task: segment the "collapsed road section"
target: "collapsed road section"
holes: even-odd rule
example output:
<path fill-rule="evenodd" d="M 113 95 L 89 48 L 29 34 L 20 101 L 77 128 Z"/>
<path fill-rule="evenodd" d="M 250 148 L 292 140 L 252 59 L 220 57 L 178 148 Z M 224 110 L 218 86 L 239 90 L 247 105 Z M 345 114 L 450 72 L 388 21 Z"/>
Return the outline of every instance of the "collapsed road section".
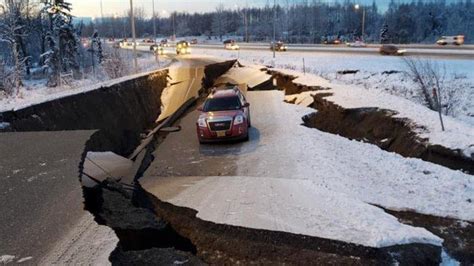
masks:
<path fill-rule="evenodd" d="M 258 66 L 247 67 L 231 62 L 217 63 L 210 58 L 197 63 L 195 58 L 181 64 L 178 69 L 171 69 L 159 75 L 160 84 L 150 100 L 135 96 L 127 114 L 133 117 L 133 108 L 139 109 L 142 102 L 151 102 L 151 106 L 136 120 L 123 117 L 125 124 L 116 121 L 73 126 L 69 119 L 80 119 L 80 116 L 51 120 L 46 108 L 32 107 L 32 113 L 7 114 L 10 130 L 34 130 L 26 120 L 36 121 L 37 128 L 43 130 L 78 129 L 82 127 L 99 130 L 91 132 L 82 155 L 80 170 L 85 206 L 98 223 L 112 228 L 119 241 L 108 260 L 117 265 L 166 263 L 170 264 L 299 263 L 368 264 L 439 264 L 449 255 L 464 263 L 472 263 L 472 213 L 467 211 L 472 201 L 472 186 L 466 174 L 418 160 L 398 156 L 379 149 L 375 146 L 301 126 L 301 118 L 315 110 L 284 103 L 284 94 L 278 91 L 254 91 L 276 89 L 271 77 Z M 195 135 L 195 124 L 198 113 L 192 106 L 200 96 L 205 96 L 210 85 L 229 83 L 250 89 L 247 94 L 253 116 L 249 142 L 217 145 L 199 145 Z M 430 217 L 452 217 L 447 231 L 397 211 L 408 210 Z M 112 95 L 111 105 L 87 106 L 111 114 L 116 108 L 120 109 L 128 97 L 121 98 Z M 55 106 L 73 106 L 79 101 L 68 99 Z M 125 96 L 128 88 L 120 87 L 114 93 Z M 402 169 L 407 174 L 400 177 L 397 169 Z M 130 86 L 139 94 L 141 89 Z"/>
<path fill-rule="evenodd" d="M 169 259 L 193 263 L 301 263 L 307 262 L 359 264 L 437 264 L 447 258 L 445 251 L 459 261 L 467 263 L 472 261 L 471 243 L 472 213 L 463 211 L 469 206 L 472 186 L 465 174 L 415 159 L 409 159 L 383 151 L 374 146 L 300 126 L 299 122 L 302 116 L 311 113 L 311 109 L 285 104 L 282 93 L 251 91 L 247 94 L 254 115 L 249 142 L 217 145 L 198 145 L 195 134 L 196 111 L 185 112 L 176 124 L 181 129 L 174 133 L 160 132 L 149 146 L 143 161 L 147 164 L 139 172 L 138 186 L 118 184 L 116 178 L 104 180 L 98 187 L 84 189 L 88 208 L 100 223 L 112 226 L 120 241 L 110 260 L 118 264 L 150 262 L 146 257 L 165 262 Z M 392 210 L 408 209 L 425 214 L 425 217 L 444 216 L 454 217 L 450 223 L 461 230 L 436 230 L 436 225 L 424 224 L 409 218 L 399 220 Z M 272 76 L 265 74 L 251 75 L 249 69 L 236 65 L 215 82 L 238 84 L 255 81 L 256 86 L 268 82 Z M 116 204 L 119 200 L 124 201 L 123 208 L 116 209 Z M 399 176 L 398 169 L 404 169 L 407 175 Z M 137 222 L 130 217 L 141 217 Z"/>
<path fill-rule="evenodd" d="M 109 151 L 109 159 L 120 157 L 110 154 L 132 154 L 142 142 L 142 138 L 156 125 L 156 119 L 165 109 L 162 99 L 163 92 L 170 83 L 190 83 L 196 76 L 195 66 L 203 70 L 206 65 L 223 62 L 224 66 L 234 64 L 211 58 L 180 62 L 180 68 L 194 70 L 181 77 L 172 76 L 171 69 L 164 69 L 105 82 L 95 86 L 69 91 L 65 95 L 43 102 L 0 113 L 1 132 L 0 137 L 0 178 L 2 182 L 1 197 L 3 215 L 0 230 L 3 239 L 0 243 L 1 253 L 13 261 L 26 261 L 33 264 L 103 264 L 103 258 L 108 259 L 108 253 L 115 248 L 117 237 L 107 227 L 97 226 L 89 213 L 83 210 L 83 201 L 82 190 L 77 181 L 77 166 L 80 162 L 86 141 L 93 144 L 95 151 Z M 120 162 L 131 166 L 136 159 L 121 158 Z M 194 87 L 201 88 L 200 79 Z M 99 241 L 90 242 L 91 235 Z M 125 166 L 120 170 L 129 170 Z M 96 156 L 102 157 L 100 152 Z M 189 98 L 195 97 L 193 93 Z"/>

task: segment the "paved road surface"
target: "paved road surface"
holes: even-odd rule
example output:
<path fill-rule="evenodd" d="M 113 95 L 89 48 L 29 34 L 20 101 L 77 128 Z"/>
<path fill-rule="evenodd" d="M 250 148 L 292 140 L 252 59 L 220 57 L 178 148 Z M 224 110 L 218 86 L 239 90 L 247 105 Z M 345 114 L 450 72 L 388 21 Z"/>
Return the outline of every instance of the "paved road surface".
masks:
<path fill-rule="evenodd" d="M 460 49 L 456 47 L 440 47 L 408 46 L 403 46 L 403 49 L 407 49 L 406 55 L 417 56 L 442 57 L 445 58 L 468 59 L 474 59 L 474 48 L 468 47 L 464 47 Z M 379 48 L 373 45 L 366 47 L 348 47 L 344 45 L 337 45 L 333 46 L 329 45 L 294 45 L 296 46 L 289 45 L 288 51 L 285 53 L 338 53 L 349 54 L 379 54 Z M 243 44 L 239 44 L 242 51 L 271 51 L 266 45 Z M 223 45 L 217 44 L 199 44 L 194 46 L 195 48 L 206 49 L 223 49 Z"/>
<path fill-rule="evenodd" d="M 425 57 L 430 57 L 458 59 L 474 59 L 474 45 L 452 46 L 424 45 L 410 44 L 412 45 L 398 45 L 399 47 L 407 50 L 406 55 Z M 372 44 L 365 47 L 349 47 L 345 45 L 332 45 L 310 44 L 289 44 L 287 53 L 291 54 L 298 53 L 306 53 L 321 54 L 332 53 L 350 55 L 379 55 L 379 45 Z M 270 52 L 269 45 L 264 43 L 238 43 L 242 51 L 266 51 Z M 223 44 L 218 44 L 214 43 L 210 44 L 202 44 L 191 45 L 191 52 L 193 53 L 193 48 L 209 50 L 224 50 Z M 172 58 L 176 56 L 174 47 L 165 47 L 165 56 Z M 149 45 L 144 44 L 137 46 L 137 50 L 143 52 L 150 52 Z M 126 47 L 123 49 L 132 49 L 132 47 Z"/>
<path fill-rule="evenodd" d="M 78 178 L 78 166 L 85 143 L 93 131 L 66 131 L 64 132 L 42 132 L 4 133 L 0 134 L 0 200 L 1 204 L 0 217 L 0 255 L 12 255 L 16 257 L 15 261 L 23 258 L 32 257 L 27 263 L 36 264 L 69 235 L 72 231 L 76 230 L 76 238 L 81 234 L 77 232 L 77 227 L 94 229 L 99 236 L 101 230 L 97 230 L 97 225 L 83 209 L 83 202 L 82 191 Z M 55 259 L 61 261 L 59 257 L 65 254 L 58 254 Z M 60 248 L 68 249 L 64 246 Z M 79 239 L 70 239 L 76 241 Z"/>

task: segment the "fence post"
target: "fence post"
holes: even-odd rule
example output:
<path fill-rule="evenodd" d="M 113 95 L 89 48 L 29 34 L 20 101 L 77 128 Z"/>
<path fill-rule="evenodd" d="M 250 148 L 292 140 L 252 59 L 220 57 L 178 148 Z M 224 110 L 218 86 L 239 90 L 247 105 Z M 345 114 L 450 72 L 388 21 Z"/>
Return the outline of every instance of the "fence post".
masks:
<path fill-rule="evenodd" d="M 305 63 L 305 58 L 303 58 L 303 70 L 304 76 L 306 74 Z"/>
<path fill-rule="evenodd" d="M 437 92 L 436 88 L 433 88 L 433 96 L 435 99 L 437 106 L 439 117 L 442 129 L 442 131 L 445 131 L 445 129 L 442 116 L 442 111 L 441 100 Z"/>

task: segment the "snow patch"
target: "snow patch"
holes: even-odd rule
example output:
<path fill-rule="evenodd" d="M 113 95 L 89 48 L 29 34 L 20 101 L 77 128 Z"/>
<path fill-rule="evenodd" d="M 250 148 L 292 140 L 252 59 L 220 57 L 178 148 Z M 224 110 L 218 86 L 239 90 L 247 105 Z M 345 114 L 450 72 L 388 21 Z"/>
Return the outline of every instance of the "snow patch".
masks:
<path fill-rule="evenodd" d="M 281 231 L 343 241 L 371 247 L 385 247 L 399 244 L 418 243 L 432 244 L 440 246 L 443 240 L 424 229 L 402 224 L 394 217 L 386 213 L 381 209 L 345 195 L 316 186 L 309 180 L 257 177 L 244 177 L 240 176 L 220 177 L 208 177 L 195 183 L 177 196 L 169 200 L 172 204 L 192 208 L 198 211 L 197 217 L 214 222 L 260 229 Z"/>
<path fill-rule="evenodd" d="M 1 256 L 0 257 L 0 264 L 7 264 L 12 262 L 16 257 L 12 255 L 3 255 Z"/>
<path fill-rule="evenodd" d="M 29 256 L 30 257 L 25 257 L 18 260 L 17 263 L 22 263 L 33 259 L 33 257 Z"/>
<path fill-rule="evenodd" d="M 0 122 L 0 129 L 8 129 L 10 127 L 10 123 L 6 122 Z"/>

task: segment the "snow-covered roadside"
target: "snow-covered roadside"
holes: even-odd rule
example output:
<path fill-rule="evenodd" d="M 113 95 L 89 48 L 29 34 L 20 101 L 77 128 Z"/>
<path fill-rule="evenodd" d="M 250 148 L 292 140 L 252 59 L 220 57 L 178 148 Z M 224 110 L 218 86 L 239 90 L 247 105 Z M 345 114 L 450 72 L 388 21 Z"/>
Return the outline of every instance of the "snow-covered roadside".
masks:
<path fill-rule="evenodd" d="M 104 86 L 110 86 L 125 81 L 125 80 L 147 75 L 159 69 L 154 57 L 150 53 L 145 56 L 140 57 L 139 62 L 141 73 L 130 75 L 116 79 L 109 80 L 105 80 L 99 76 L 95 77 L 91 77 L 81 80 L 74 80 L 71 84 L 51 88 L 46 86 L 45 87 L 46 80 L 41 80 L 25 81 L 25 86 L 21 88 L 18 95 L 10 97 L 5 95 L 0 94 L 0 112 L 25 108 L 29 106 L 56 99 L 97 89 Z M 168 66 L 172 62 L 168 59 L 164 60 L 162 59 L 159 65 L 163 68 Z"/>
<path fill-rule="evenodd" d="M 333 192 L 343 193 L 360 200 L 396 210 L 413 210 L 420 213 L 444 217 L 451 217 L 470 221 L 474 221 L 474 210 L 472 201 L 474 197 L 474 180 L 472 176 L 415 158 L 405 158 L 397 154 L 384 151 L 374 145 L 350 140 L 340 136 L 301 126 L 301 117 L 315 110 L 302 106 L 287 104 L 283 102 L 284 93 L 275 91 L 269 92 L 249 92 L 250 103 L 254 106 L 252 116 L 253 122 L 260 133 L 258 149 L 238 158 L 238 176 L 263 176 L 312 180 L 317 187 L 326 188 Z M 278 112 L 278 119 L 268 119 L 268 114 Z"/>
<path fill-rule="evenodd" d="M 474 126 L 451 117 L 447 116 L 443 116 L 446 131 L 442 131 L 439 120 L 438 113 L 406 99 L 389 94 L 382 91 L 374 90 L 369 90 L 356 86 L 336 84 L 317 76 L 310 74 L 303 75 L 295 71 L 291 71 L 282 69 L 276 71 L 299 77 L 293 81 L 299 84 L 310 86 L 319 86 L 330 89 L 327 90 L 303 94 L 308 95 L 320 93 L 331 93 L 334 95 L 324 98 L 344 108 L 361 108 L 374 107 L 396 111 L 395 117 L 407 118 L 414 122 L 414 130 L 423 138 L 427 138 L 430 143 L 439 145 L 456 150 L 460 149 L 467 158 L 474 156 Z"/>
<path fill-rule="evenodd" d="M 339 84 L 353 85 L 364 88 L 369 90 L 380 91 L 407 99 L 418 104 L 423 105 L 424 100 L 418 85 L 409 77 L 407 73 L 398 71 L 392 72 L 380 72 L 360 71 L 354 74 L 347 74 L 343 75 L 336 73 L 327 74 L 325 77 L 334 83 Z M 469 124 L 474 125 L 474 80 L 467 79 L 466 75 L 460 75 L 452 76 L 447 78 L 446 83 L 450 91 L 449 95 L 445 93 L 444 97 L 450 97 L 450 101 L 452 105 L 449 115 Z"/>

